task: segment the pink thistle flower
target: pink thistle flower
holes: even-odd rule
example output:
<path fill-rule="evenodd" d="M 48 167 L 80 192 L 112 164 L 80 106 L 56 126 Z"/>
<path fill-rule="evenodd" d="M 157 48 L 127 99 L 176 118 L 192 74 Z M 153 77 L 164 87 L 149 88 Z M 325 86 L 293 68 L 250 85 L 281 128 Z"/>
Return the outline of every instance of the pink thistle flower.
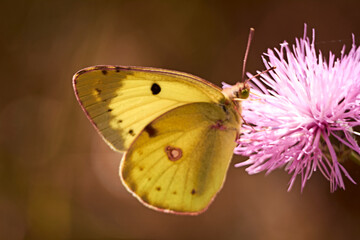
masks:
<path fill-rule="evenodd" d="M 351 182 L 356 183 L 341 164 L 344 147 L 348 151 L 360 154 L 360 149 L 353 135 L 360 135 L 353 129 L 360 124 L 360 47 L 356 48 L 353 34 L 353 44 L 349 53 L 345 55 L 345 45 L 342 50 L 340 58 L 336 58 L 331 51 L 327 62 L 321 52 L 317 53 L 314 45 L 315 33 L 314 29 L 311 43 L 306 34 L 306 26 L 305 24 L 304 38 L 296 39 L 296 43 L 290 48 L 287 42 L 280 44 L 280 49 L 268 50 L 263 59 L 266 69 L 276 65 L 276 70 L 261 75 L 261 79 L 252 79 L 252 93 L 251 98 L 242 102 L 243 109 L 242 114 L 244 119 L 250 126 L 243 126 L 242 134 L 238 142 L 238 147 L 233 151 L 237 154 L 249 156 L 249 160 L 236 164 L 236 168 L 250 164 L 245 170 L 251 175 L 265 170 L 268 174 L 275 169 L 285 166 L 285 170 L 292 175 L 289 184 L 288 192 L 292 187 L 298 174 L 301 176 L 301 191 L 314 171 L 319 170 L 330 183 L 331 193 L 339 187 L 345 189 L 343 176 L 347 177 Z"/>

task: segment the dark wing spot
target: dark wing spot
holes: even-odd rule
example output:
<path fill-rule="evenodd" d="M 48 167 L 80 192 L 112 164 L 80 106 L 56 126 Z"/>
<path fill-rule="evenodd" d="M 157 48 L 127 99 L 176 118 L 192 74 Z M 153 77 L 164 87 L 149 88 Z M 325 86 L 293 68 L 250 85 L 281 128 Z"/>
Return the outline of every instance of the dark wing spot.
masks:
<path fill-rule="evenodd" d="M 150 177 L 146 180 L 151 181 L 152 178 Z"/>
<path fill-rule="evenodd" d="M 114 109 L 109 108 L 107 111 L 110 112 Z"/>
<path fill-rule="evenodd" d="M 118 119 L 118 123 L 122 123 L 122 122 L 121 118 L 119 121 Z"/>
<path fill-rule="evenodd" d="M 96 88 L 95 89 L 98 94 L 99 95 L 100 95 L 102 91 L 100 90 L 102 89 Z"/>
<path fill-rule="evenodd" d="M 142 171 L 145 169 L 143 167 L 139 167 L 139 170 Z"/>
<path fill-rule="evenodd" d="M 153 127 L 152 127 L 151 123 L 147 125 L 144 130 L 149 134 L 149 137 L 155 137 L 157 133 L 157 130 Z"/>
<path fill-rule="evenodd" d="M 153 83 L 151 87 L 152 94 L 155 95 L 159 94 L 161 90 L 160 86 L 156 83 Z"/>
<path fill-rule="evenodd" d="M 157 191 L 161 191 L 161 187 L 159 186 L 157 186 L 156 189 Z"/>
<path fill-rule="evenodd" d="M 106 75 L 107 73 L 107 71 L 103 69 L 102 72 L 103 75 Z"/>
<path fill-rule="evenodd" d="M 191 193 L 193 196 L 196 192 L 196 190 L 194 189 L 192 189 Z"/>
<path fill-rule="evenodd" d="M 228 113 L 228 111 L 225 105 L 222 104 L 221 106 L 223 111 L 226 113 Z"/>
<path fill-rule="evenodd" d="M 171 194 L 176 195 L 178 193 L 175 191 Z"/>
<path fill-rule="evenodd" d="M 134 129 L 130 129 L 128 132 L 130 135 L 135 136 L 135 134 L 133 130 Z"/>
<path fill-rule="evenodd" d="M 116 68 L 115 66 L 115 71 L 117 72 L 121 72 L 120 71 L 121 68 L 117 66 Z"/>

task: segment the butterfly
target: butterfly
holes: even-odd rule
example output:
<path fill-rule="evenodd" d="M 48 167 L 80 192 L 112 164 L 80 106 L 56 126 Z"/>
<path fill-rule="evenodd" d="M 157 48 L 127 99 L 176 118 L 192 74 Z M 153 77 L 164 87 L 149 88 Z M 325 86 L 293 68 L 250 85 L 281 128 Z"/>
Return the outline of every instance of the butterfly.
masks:
<path fill-rule="evenodd" d="M 77 100 L 88 118 L 98 132 L 109 146 L 116 151 L 124 153 L 121 160 L 119 173 L 122 183 L 129 192 L 147 207 L 161 212 L 188 215 L 198 215 L 206 210 L 223 186 L 228 168 L 239 137 L 242 122 L 241 111 L 241 101 L 249 97 L 250 91 L 249 79 L 245 81 L 245 67 L 251 41 L 255 30 L 251 27 L 243 63 L 242 76 L 242 82 L 238 82 L 234 86 L 222 89 L 205 80 L 190 74 L 177 71 L 146 67 L 100 65 L 79 70 L 73 77 L 73 86 Z M 254 76 L 252 78 L 276 68 L 274 67 Z"/>
<path fill-rule="evenodd" d="M 238 83 L 233 87 L 224 90 L 196 76 L 176 71 L 155 68 L 119 66 L 93 66 L 78 71 L 73 78 L 73 85 L 76 97 L 88 118 L 106 142 L 116 151 L 125 152 L 120 165 L 120 178 L 126 189 L 145 205 L 153 209 L 169 213 L 196 215 L 206 210 L 223 185 L 226 175 L 240 131 L 241 122 L 241 104 L 238 99 L 247 97 L 250 89 L 248 83 Z"/>

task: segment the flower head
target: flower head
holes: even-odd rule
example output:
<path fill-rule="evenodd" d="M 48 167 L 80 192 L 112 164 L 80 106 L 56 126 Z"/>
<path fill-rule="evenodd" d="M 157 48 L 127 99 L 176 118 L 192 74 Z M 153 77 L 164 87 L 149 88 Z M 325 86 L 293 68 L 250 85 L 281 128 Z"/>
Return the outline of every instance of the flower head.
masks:
<path fill-rule="evenodd" d="M 285 166 L 285 170 L 292 174 L 289 186 L 289 191 L 294 183 L 297 176 L 301 176 L 301 190 L 305 185 L 306 181 L 310 178 L 313 172 L 319 170 L 330 183 L 330 190 L 334 191 L 339 187 L 345 189 L 343 176 L 347 177 L 351 182 L 355 183 L 341 163 L 342 159 L 341 155 L 346 151 L 360 153 L 360 149 L 354 137 L 358 133 L 354 131 L 354 127 L 360 125 L 360 48 L 355 46 L 354 36 L 353 44 L 348 54 L 345 54 L 345 45 L 342 50 L 340 58 L 336 58 L 334 54 L 330 52 L 326 61 L 321 52 L 317 53 L 314 44 L 314 29 L 313 32 L 312 43 L 306 35 L 306 25 L 303 39 L 296 39 L 296 43 L 290 48 L 289 44 L 285 42 L 280 45 L 280 49 L 268 50 L 263 59 L 266 69 L 276 65 L 276 70 L 261 75 L 260 79 L 252 79 L 252 93 L 249 99 L 242 102 L 243 109 L 242 114 L 247 125 L 243 126 L 242 134 L 234 153 L 250 157 L 246 161 L 236 164 L 237 167 L 249 165 L 246 170 L 250 175 L 263 171 L 270 172 L 275 169 Z"/>

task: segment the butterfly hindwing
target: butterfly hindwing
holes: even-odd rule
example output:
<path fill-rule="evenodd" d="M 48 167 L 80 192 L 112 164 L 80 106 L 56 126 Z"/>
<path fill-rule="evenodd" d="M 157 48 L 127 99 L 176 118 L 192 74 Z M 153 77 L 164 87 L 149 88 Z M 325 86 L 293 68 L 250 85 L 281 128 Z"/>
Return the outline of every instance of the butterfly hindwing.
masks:
<path fill-rule="evenodd" d="M 120 173 L 123 182 L 127 187 L 140 201 L 153 208 L 164 211 L 186 214 L 197 214 L 205 210 L 222 186 L 232 156 L 236 138 L 239 130 L 239 117 L 232 104 L 203 103 L 187 104 L 176 108 L 160 116 L 146 126 L 137 137 L 124 156 L 121 164 Z"/>
<path fill-rule="evenodd" d="M 183 105 L 194 102 L 221 102 L 224 97 L 219 88 L 199 78 L 192 75 L 173 71 L 152 68 L 109 66 L 96 66 L 81 70 L 74 76 L 73 81 L 75 91 L 77 98 L 88 117 L 109 145 L 116 150 L 121 151 L 126 151 L 132 142 L 144 128 L 147 124 L 162 114 L 170 110 Z"/>

